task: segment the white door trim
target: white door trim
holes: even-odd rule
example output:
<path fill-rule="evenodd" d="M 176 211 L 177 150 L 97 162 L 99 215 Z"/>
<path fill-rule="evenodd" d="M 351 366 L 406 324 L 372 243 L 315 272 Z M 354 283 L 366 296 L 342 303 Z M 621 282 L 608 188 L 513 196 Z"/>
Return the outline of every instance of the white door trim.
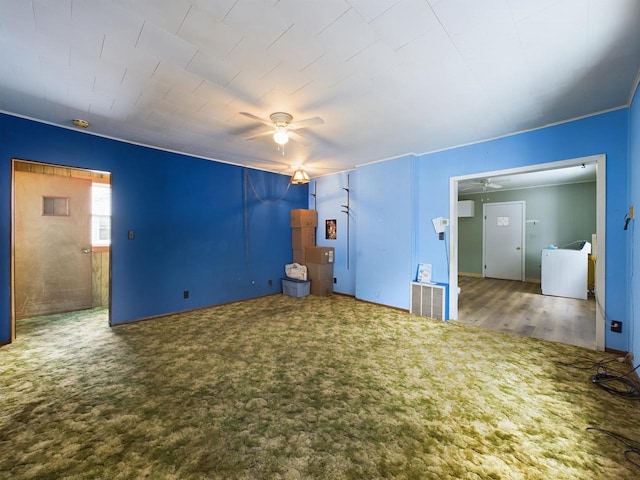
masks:
<path fill-rule="evenodd" d="M 596 221 L 597 247 L 596 245 L 597 265 L 595 279 L 595 289 L 597 306 L 596 311 L 596 346 L 598 351 L 605 351 L 605 323 L 604 314 L 606 310 L 605 285 L 606 257 L 606 154 L 600 154 L 591 156 L 509 169 L 450 177 L 449 199 L 450 209 L 449 217 L 450 223 L 449 287 L 449 318 L 458 319 L 458 208 L 457 204 L 458 194 L 458 182 L 471 179 L 479 179 L 501 175 L 533 172 L 575 166 L 585 163 L 596 163 L 597 173 L 596 190 L 597 194 Z"/>

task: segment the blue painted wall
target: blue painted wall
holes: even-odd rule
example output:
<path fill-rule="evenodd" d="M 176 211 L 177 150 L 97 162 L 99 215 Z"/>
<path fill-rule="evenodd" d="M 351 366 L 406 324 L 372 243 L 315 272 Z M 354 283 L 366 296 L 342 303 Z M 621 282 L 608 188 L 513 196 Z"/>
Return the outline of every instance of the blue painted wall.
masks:
<path fill-rule="evenodd" d="M 291 262 L 290 209 L 307 207 L 308 186 L 292 186 L 282 201 L 277 201 L 288 188 L 288 177 L 123 143 L 5 115 L 0 115 L 0 294 L 0 343 L 8 341 L 10 336 L 10 230 L 11 158 L 16 158 L 112 172 L 112 322 L 117 323 L 279 292 L 285 264 Z M 135 230 L 135 240 L 127 240 L 127 230 Z M 190 299 L 183 299 L 183 290 L 190 290 Z"/>
<path fill-rule="evenodd" d="M 262 201 L 249 188 L 245 207 L 245 176 L 242 168 L 139 147 L 11 117 L 0 115 L 0 252 L 0 330 L 0 342 L 8 339 L 9 286 L 10 158 L 14 157 L 113 172 L 113 321 L 119 322 L 276 292 L 284 264 L 291 261 L 289 209 L 309 206 L 308 188 L 293 186 L 282 202 L 271 204 L 286 188 L 289 178 L 250 170 L 250 174 Z M 354 208 L 355 272 L 342 272 L 346 293 L 353 293 L 360 299 L 408 309 L 410 283 L 418 262 L 433 263 L 435 281 L 447 282 L 446 243 L 437 239 L 430 218 L 449 215 L 449 177 L 601 154 L 607 154 L 607 208 L 606 319 L 623 320 L 628 326 L 621 335 L 606 331 L 606 347 L 640 354 L 640 338 L 634 327 L 640 292 L 635 274 L 640 264 L 633 252 L 639 242 L 631 224 L 631 231 L 623 231 L 624 216 L 630 204 L 640 205 L 640 106 L 636 98 L 632 107 L 540 130 L 417 157 L 411 155 L 358 168 L 352 175 L 351 198 Z M 318 183 L 337 196 L 344 183 L 344 174 L 320 178 Z M 333 217 L 334 211 L 324 211 L 335 201 L 327 197 L 327 204 L 318 206 L 321 219 Z M 337 259 L 344 258 L 346 245 L 336 243 Z M 127 230 L 136 230 L 136 241 L 126 240 Z M 182 300 L 182 290 L 191 290 L 191 299 Z"/>
<path fill-rule="evenodd" d="M 626 250 L 626 237 L 621 225 L 628 206 L 628 150 L 627 146 L 628 118 L 627 108 L 616 111 L 513 136 L 426 155 L 419 157 L 420 191 L 418 236 L 418 256 L 434 264 L 434 281 L 446 281 L 447 258 L 434 233 L 429 219 L 438 216 L 448 217 L 449 207 L 449 177 L 558 161 L 605 153 L 607 157 L 606 186 L 607 190 L 606 233 L 606 317 L 608 321 L 614 319 L 626 319 L 629 287 L 627 277 L 627 259 L 618 253 Z M 605 344 L 609 349 L 628 350 L 628 331 L 621 334 L 611 333 L 607 325 Z"/>
<path fill-rule="evenodd" d="M 629 349 L 634 355 L 634 365 L 638 365 L 640 361 L 640 317 L 640 237 L 638 230 L 637 219 L 640 214 L 640 96 L 637 88 L 629 113 L 629 156 L 630 160 L 629 179 L 629 189 L 630 195 L 629 204 L 634 206 L 636 220 L 630 223 L 627 231 L 628 241 L 628 269 L 629 297 L 627 313 L 629 336 Z"/>
<path fill-rule="evenodd" d="M 334 291 L 339 293 L 356 296 L 355 275 L 357 262 L 356 253 L 356 242 L 358 210 L 355 194 L 356 172 L 349 172 L 317 178 L 310 183 L 309 209 L 318 209 L 318 225 L 316 239 L 317 246 L 335 247 L 334 277 L 338 280 L 334 285 Z M 326 240 L 325 221 L 334 218 L 337 222 L 337 240 Z M 345 188 L 349 188 L 349 224 L 347 227 L 347 213 L 346 215 L 347 195 Z M 349 247 L 347 252 L 347 243 Z"/>
<path fill-rule="evenodd" d="M 357 199 L 357 245 L 356 296 L 361 299 L 401 308 L 409 308 L 409 283 L 414 277 L 417 263 L 432 263 L 434 282 L 448 282 L 448 232 L 445 241 L 439 240 L 433 229 L 431 218 L 449 216 L 449 177 L 552 162 L 600 154 L 607 155 L 606 294 L 606 319 L 629 319 L 629 276 L 626 256 L 619 253 L 626 251 L 627 237 L 621 227 L 628 205 L 628 109 L 622 109 L 600 115 L 517 135 L 415 157 L 411 155 L 358 168 L 353 197 Z M 627 350 L 629 346 L 629 330 L 616 335 L 607 329 L 605 344 L 609 349 Z M 636 165 L 640 160 L 640 146 L 633 146 Z M 640 190 L 640 173 L 633 187 Z M 636 124 L 640 122 L 640 116 L 636 113 Z"/>
<path fill-rule="evenodd" d="M 415 214 L 417 208 L 415 184 L 415 156 L 406 156 L 401 158 L 373 164 L 358 168 L 355 186 L 353 194 L 357 202 L 357 242 L 356 297 L 363 300 L 408 309 L 409 305 L 409 283 L 415 276 L 416 221 Z"/>

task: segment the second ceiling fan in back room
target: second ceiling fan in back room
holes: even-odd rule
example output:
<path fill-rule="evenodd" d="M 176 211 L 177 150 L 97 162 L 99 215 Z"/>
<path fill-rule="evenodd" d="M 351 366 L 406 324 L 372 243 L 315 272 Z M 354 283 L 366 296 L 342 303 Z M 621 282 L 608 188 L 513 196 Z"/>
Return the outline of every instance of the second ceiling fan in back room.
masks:
<path fill-rule="evenodd" d="M 475 190 L 477 186 L 481 187 L 482 191 L 485 192 L 489 189 L 499 189 L 503 188 L 503 185 L 493 182 L 491 178 L 483 178 L 481 179 L 477 179 L 466 181 L 461 182 L 459 187 L 459 191 L 462 192 L 473 190 Z"/>

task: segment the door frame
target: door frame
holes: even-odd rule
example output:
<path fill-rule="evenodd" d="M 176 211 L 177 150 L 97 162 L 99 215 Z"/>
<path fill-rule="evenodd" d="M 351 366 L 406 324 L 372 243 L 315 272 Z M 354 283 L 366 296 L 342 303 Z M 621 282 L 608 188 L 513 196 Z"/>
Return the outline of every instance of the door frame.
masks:
<path fill-rule="evenodd" d="M 11 186 L 10 209 L 11 214 L 10 227 L 10 331 L 10 343 L 14 342 L 16 338 L 15 299 L 15 208 L 16 204 L 15 193 L 15 182 L 16 162 L 29 163 L 37 165 L 42 165 L 46 167 L 79 170 L 89 172 L 105 173 L 109 175 L 109 185 L 112 185 L 113 179 L 111 172 L 101 172 L 97 170 L 81 167 L 76 167 L 68 165 L 55 164 L 12 157 L 11 160 Z M 109 249 L 109 262 L 108 271 L 109 275 L 108 290 L 108 319 L 109 325 L 111 325 L 112 297 L 112 249 L 110 244 Z"/>
<path fill-rule="evenodd" d="M 483 178 L 509 174 L 528 173 L 574 166 L 590 163 L 596 163 L 596 226 L 597 244 L 596 248 L 597 264 L 595 280 L 596 304 L 596 347 L 598 351 L 605 351 L 605 329 L 606 325 L 604 315 L 606 308 L 605 284 L 606 254 L 606 154 L 596 155 L 509 169 L 475 173 L 466 175 L 450 177 L 449 197 L 450 227 L 449 264 L 449 310 L 451 319 L 458 319 L 458 197 L 458 182 L 466 180 L 478 180 Z"/>
<path fill-rule="evenodd" d="M 522 216 L 520 228 L 521 241 L 520 276 L 520 281 L 525 281 L 525 277 L 526 237 L 525 225 L 526 225 L 526 201 L 509 201 L 507 202 L 499 202 L 483 203 L 483 217 L 486 217 L 485 208 L 488 205 L 497 205 L 518 204 L 522 206 Z M 482 274 L 483 278 L 486 277 L 486 230 L 486 218 L 484 218 L 482 223 L 483 227 L 482 233 L 483 237 L 482 239 L 483 243 L 482 257 L 483 267 Z"/>

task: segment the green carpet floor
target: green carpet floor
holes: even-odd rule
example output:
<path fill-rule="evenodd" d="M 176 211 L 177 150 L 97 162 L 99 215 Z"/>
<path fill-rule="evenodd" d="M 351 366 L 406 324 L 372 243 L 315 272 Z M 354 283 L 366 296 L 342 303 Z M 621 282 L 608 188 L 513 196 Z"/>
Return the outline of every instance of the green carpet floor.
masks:
<path fill-rule="evenodd" d="M 453 322 L 439 322 L 340 296 L 295 298 L 278 295 L 111 328 L 103 309 L 19 321 L 17 342 L 0 348 L 0 478 L 23 479 L 379 479 L 638 479 L 640 470 L 625 458 L 623 446 L 607 435 L 586 428 L 594 425 L 640 441 L 640 402 L 616 397 L 591 384 L 591 371 L 564 366 L 562 361 L 613 359 L 609 369 L 623 373 L 628 368 L 609 355 L 539 340 L 483 330 Z"/>

